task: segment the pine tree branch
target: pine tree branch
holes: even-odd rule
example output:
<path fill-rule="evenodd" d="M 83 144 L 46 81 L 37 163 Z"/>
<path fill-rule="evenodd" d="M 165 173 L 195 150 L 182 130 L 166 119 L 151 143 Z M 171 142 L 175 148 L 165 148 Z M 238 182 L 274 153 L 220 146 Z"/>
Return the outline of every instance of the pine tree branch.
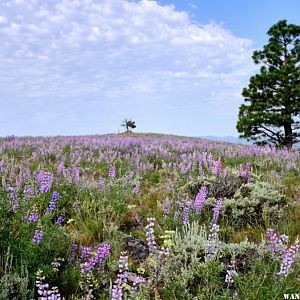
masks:
<path fill-rule="evenodd" d="M 283 138 L 280 136 L 280 132 L 275 132 L 268 128 L 262 125 L 260 127 L 264 129 L 265 130 L 260 130 L 260 131 L 271 139 L 274 140 L 280 144 L 283 142 Z"/>

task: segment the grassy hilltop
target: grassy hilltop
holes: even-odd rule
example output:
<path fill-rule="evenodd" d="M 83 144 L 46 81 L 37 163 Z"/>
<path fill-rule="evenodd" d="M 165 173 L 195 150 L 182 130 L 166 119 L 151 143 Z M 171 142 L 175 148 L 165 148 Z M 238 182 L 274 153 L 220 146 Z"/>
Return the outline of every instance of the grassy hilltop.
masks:
<path fill-rule="evenodd" d="M 170 135 L 131 133 L 127 134 L 95 136 L 2 138 L 0 144 L 0 299 L 202 299 L 284 299 L 284 294 L 300 293 L 300 257 L 299 253 L 300 219 L 300 152 L 274 148 L 232 144 Z"/>

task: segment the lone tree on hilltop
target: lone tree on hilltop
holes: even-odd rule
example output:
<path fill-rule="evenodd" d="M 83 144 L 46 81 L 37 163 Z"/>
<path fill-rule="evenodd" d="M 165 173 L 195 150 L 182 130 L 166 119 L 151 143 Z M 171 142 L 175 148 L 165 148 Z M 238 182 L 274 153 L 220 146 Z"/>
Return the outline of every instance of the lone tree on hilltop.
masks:
<path fill-rule="evenodd" d="M 126 119 L 125 119 L 121 125 L 122 126 L 126 128 L 126 132 L 128 133 L 132 131 L 129 129 L 133 129 L 136 128 L 135 121 L 130 120 Z"/>
<path fill-rule="evenodd" d="M 241 105 L 239 111 L 239 119 L 237 123 L 237 129 L 240 134 L 240 137 L 254 140 L 258 145 L 271 144 L 291 148 L 293 144 L 299 141 L 300 115 L 300 26 L 292 24 L 287 24 L 287 20 L 282 20 L 271 27 L 267 33 L 270 36 L 269 41 L 260 51 L 254 51 L 252 58 L 255 64 L 261 64 L 260 73 L 251 77 L 248 87 L 243 89 L 242 95 L 244 96 L 246 104 Z"/>

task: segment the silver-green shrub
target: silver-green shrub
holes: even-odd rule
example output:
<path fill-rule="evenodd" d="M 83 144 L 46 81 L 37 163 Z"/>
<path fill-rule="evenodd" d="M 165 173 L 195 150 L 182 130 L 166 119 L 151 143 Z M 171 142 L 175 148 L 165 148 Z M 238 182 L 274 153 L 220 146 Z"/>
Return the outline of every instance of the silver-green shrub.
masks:
<path fill-rule="evenodd" d="M 256 182 L 249 184 L 244 184 L 239 187 L 231 198 L 224 198 L 223 205 L 221 211 L 221 217 L 226 223 L 235 227 L 239 227 L 251 224 L 252 225 L 265 224 L 266 222 L 271 223 L 277 222 L 284 216 L 284 208 L 287 203 L 287 197 L 284 195 L 270 184 L 266 182 Z M 214 206 L 216 202 L 216 198 L 209 198 L 205 203 L 207 210 L 211 210 Z"/>

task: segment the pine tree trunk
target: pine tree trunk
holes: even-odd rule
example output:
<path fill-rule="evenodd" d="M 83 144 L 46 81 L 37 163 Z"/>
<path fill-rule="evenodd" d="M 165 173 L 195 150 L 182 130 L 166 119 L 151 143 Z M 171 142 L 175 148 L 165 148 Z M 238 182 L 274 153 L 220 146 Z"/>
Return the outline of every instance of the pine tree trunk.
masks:
<path fill-rule="evenodd" d="M 284 125 L 285 141 L 285 146 L 289 149 L 291 149 L 293 145 L 293 141 L 292 128 L 292 124 L 290 123 L 285 123 Z"/>

